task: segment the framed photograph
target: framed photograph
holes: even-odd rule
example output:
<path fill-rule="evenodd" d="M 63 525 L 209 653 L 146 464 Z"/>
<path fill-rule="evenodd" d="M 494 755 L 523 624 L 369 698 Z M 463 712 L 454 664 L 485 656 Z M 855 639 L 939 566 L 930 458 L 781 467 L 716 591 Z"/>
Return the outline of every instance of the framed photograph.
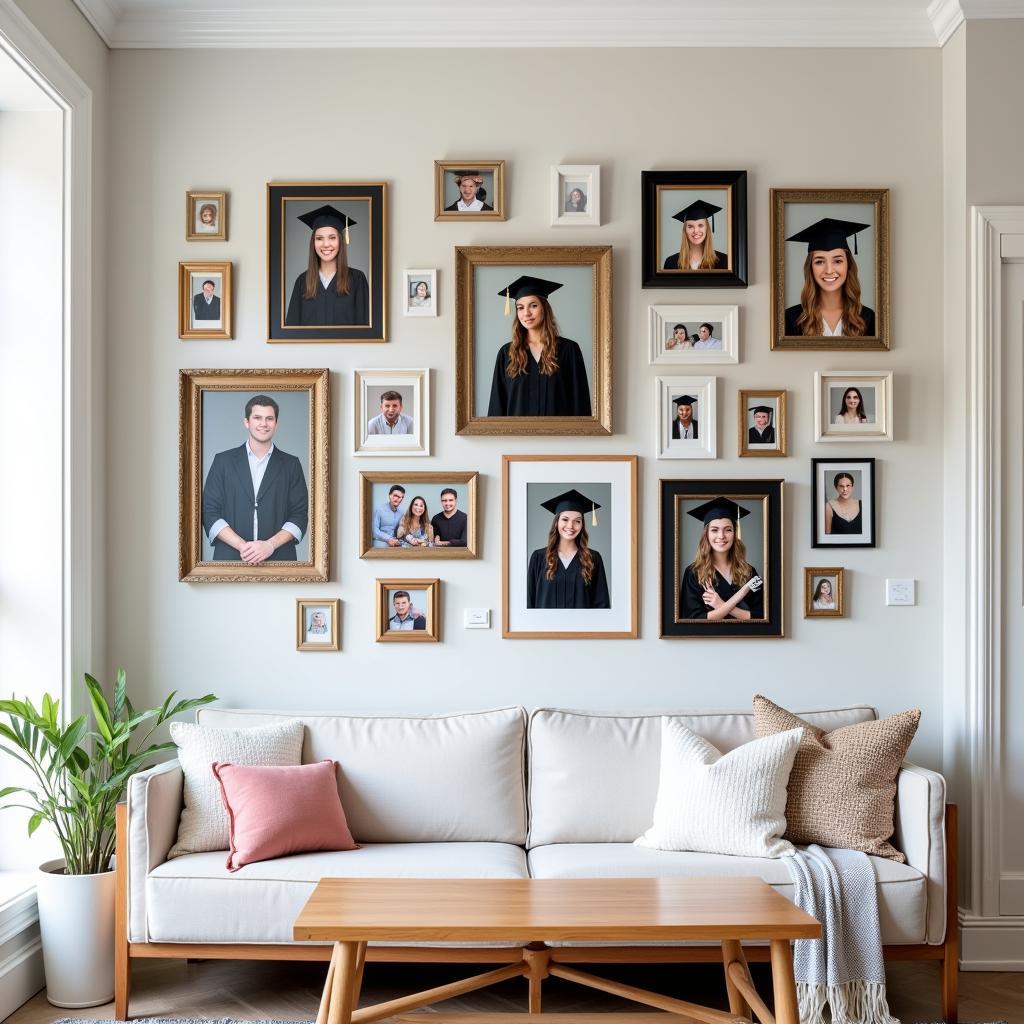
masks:
<path fill-rule="evenodd" d="M 804 618 L 835 617 L 844 617 L 844 567 L 804 567 Z"/>
<path fill-rule="evenodd" d="M 797 189 L 771 189 L 771 348 L 795 350 L 888 350 L 890 346 L 890 194 L 888 189 Z"/>
<path fill-rule="evenodd" d="M 438 317 L 437 293 L 437 268 L 403 271 L 404 297 L 403 316 L 431 317 Z"/>
<path fill-rule="evenodd" d="M 456 247 L 456 350 L 455 354 L 456 432 L 465 435 L 575 435 L 611 433 L 611 348 L 612 330 L 611 297 L 612 248 L 608 246 Z M 539 359 L 531 355 L 534 342 L 541 346 Z"/>
<path fill-rule="evenodd" d="M 649 306 L 649 363 L 654 364 L 738 364 L 738 306 L 668 305 Z"/>
<path fill-rule="evenodd" d="M 786 391 L 782 389 L 742 389 L 737 392 L 739 457 L 783 457 L 787 455 L 786 416 Z"/>
<path fill-rule="evenodd" d="M 630 455 L 503 455 L 502 464 L 503 545 L 502 550 L 503 603 L 502 636 L 508 638 L 637 638 L 637 456 Z"/>
<path fill-rule="evenodd" d="M 208 191 L 186 191 L 186 241 L 227 241 L 227 193 L 223 191 L 214 192 Z"/>
<path fill-rule="evenodd" d="M 430 369 L 383 369 L 378 370 L 355 370 L 353 374 L 354 386 L 353 406 L 355 414 L 354 433 L 354 456 L 430 456 Z"/>
<path fill-rule="evenodd" d="M 450 220 L 497 220 L 502 221 L 506 219 L 505 195 L 505 161 L 462 159 L 435 162 L 435 221 Z"/>
<path fill-rule="evenodd" d="M 600 226 L 600 165 L 560 165 L 551 168 L 551 226 Z"/>
<path fill-rule="evenodd" d="M 179 580 L 186 582 L 326 582 L 329 577 L 329 370 L 187 369 L 179 371 Z"/>
<path fill-rule="evenodd" d="M 301 651 L 338 651 L 340 647 L 340 599 L 296 599 L 296 650 Z"/>
<path fill-rule="evenodd" d="M 783 521 L 783 481 L 726 479 L 686 480 L 661 480 L 661 636 L 695 638 L 781 638 L 784 634 L 782 525 Z"/>
<path fill-rule="evenodd" d="M 893 441 L 892 391 L 893 375 L 891 371 L 868 371 L 824 372 L 815 372 L 815 441 L 822 442 L 848 441 Z"/>
<path fill-rule="evenodd" d="M 362 183 L 268 183 L 267 192 L 268 341 L 273 342 L 383 342 L 387 340 L 386 320 L 388 273 L 386 244 L 387 234 L 387 185 L 383 182 Z"/>
<path fill-rule="evenodd" d="M 376 641 L 381 642 L 440 642 L 440 579 L 428 579 L 379 579 L 375 580 L 376 594 Z"/>
<path fill-rule="evenodd" d="M 643 171 L 642 177 L 642 287 L 745 287 L 747 283 L 747 171 Z"/>
<path fill-rule="evenodd" d="M 408 472 L 397 474 L 374 471 L 360 473 L 360 558 L 477 558 L 477 472 Z"/>
<path fill-rule="evenodd" d="M 871 458 L 839 459 L 813 458 L 812 463 L 812 547 L 876 547 L 876 513 L 875 460 Z"/>
<path fill-rule="evenodd" d="M 656 377 L 655 382 L 655 396 L 657 415 L 656 457 L 660 459 L 713 459 L 717 457 L 717 414 L 716 403 L 717 377 Z"/>
<path fill-rule="evenodd" d="M 232 283 L 232 264 L 228 262 L 180 262 L 179 267 L 179 338 L 186 340 L 227 340 L 233 338 L 232 311 L 233 302 Z"/>

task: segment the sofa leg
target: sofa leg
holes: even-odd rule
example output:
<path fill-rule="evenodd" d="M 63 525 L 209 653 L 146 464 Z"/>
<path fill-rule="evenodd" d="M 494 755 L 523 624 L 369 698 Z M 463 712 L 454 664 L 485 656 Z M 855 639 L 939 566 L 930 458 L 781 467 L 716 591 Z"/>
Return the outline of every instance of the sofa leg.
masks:
<path fill-rule="evenodd" d="M 940 963 L 943 1019 L 948 1024 L 956 1024 L 958 1017 L 958 980 L 959 958 L 958 925 L 958 812 L 957 804 L 947 804 L 945 819 L 946 865 L 946 928 L 943 959 Z"/>
<path fill-rule="evenodd" d="M 528 1012 L 532 1014 L 541 1014 L 542 981 L 549 976 L 550 950 L 542 944 L 531 944 L 523 949 L 523 956 L 528 968 L 529 1001 Z"/>
<path fill-rule="evenodd" d="M 115 1020 L 122 1021 L 128 1020 L 131 969 L 127 931 L 128 927 L 127 807 L 122 801 L 116 806 L 115 890 Z"/>

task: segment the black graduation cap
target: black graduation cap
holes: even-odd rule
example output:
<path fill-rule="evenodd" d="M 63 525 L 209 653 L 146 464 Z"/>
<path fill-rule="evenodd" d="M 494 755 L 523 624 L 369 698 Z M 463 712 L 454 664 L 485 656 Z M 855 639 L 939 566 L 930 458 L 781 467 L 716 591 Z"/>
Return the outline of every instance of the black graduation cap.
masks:
<path fill-rule="evenodd" d="M 692 406 L 697 403 L 698 398 L 688 395 L 681 395 L 673 399 L 674 404 L 678 407 L 680 405 L 687 405 Z"/>
<path fill-rule="evenodd" d="M 847 237 L 852 235 L 854 239 L 854 253 L 857 254 L 857 241 L 856 236 L 858 232 L 867 229 L 872 225 L 827 217 L 816 222 L 786 239 L 791 242 L 807 242 L 808 252 L 816 250 L 828 251 L 840 248 L 849 250 Z"/>
<path fill-rule="evenodd" d="M 714 519 L 728 518 L 735 523 L 750 513 L 750 510 L 740 506 L 732 500 L 724 496 L 719 496 L 692 509 L 687 514 L 694 518 L 702 521 L 705 526 Z"/>
<path fill-rule="evenodd" d="M 452 170 L 451 172 L 457 181 L 463 177 L 474 177 L 483 180 L 479 170 L 471 169 L 461 169 L 459 170 Z"/>
<path fill-rule="evenodd" d="M 712 230 L 714 230 L 714 214 L 721 211 L 722 207 L 708 203 L 703 200 L 698 200 L 673 215 L 673 219 L 685 222 L 689 220 L 710 219 Z"/>
<path fill-rule="evenodd" d="M 755 414 L 758 413 L 764 413 L 770 415 L 773 413 L 773 408 L 763 405 L 757 405 L 759 406 L 752 407 L 750 411 Z"/>
<path fill-rule="evenodd" d="M 330 226 L 344 232 L 345 243 L 350 245 L 349 227 L 356 226 L 357 222 L 347 215 L 331 205 L 325 205 L 299 216 L 299 219 L 313 231 L 321 227 Z"/>
<path fill-rule="evenodd" d="M 592 516 L 592 525 L 597 526 L 596 510 L 602 506 L 575 489 L 571 489 L 541 503 L 542 507 L 556 515 L 566 511 L 578 512 L 582 514 L 589 510 Z"/>
<path fill-rule="evenodd" d="M 511 303 L 526 295 L 538 295 L 546 298 L 554 291 L 562 287 L 562 283 L 526 275 L 521 276 L 497 293 L 501 297 L 505 297 L 505 316 L 511 315 Z"/>

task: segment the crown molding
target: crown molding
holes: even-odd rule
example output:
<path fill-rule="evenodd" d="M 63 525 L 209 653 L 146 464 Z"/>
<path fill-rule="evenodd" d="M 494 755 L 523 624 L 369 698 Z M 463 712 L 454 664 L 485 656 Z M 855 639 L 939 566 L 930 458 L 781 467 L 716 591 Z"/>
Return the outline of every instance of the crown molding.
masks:
<path fill-rule="evenodd" d="M 965 17 L 960 0 L 932 0 L 927 9 L 927 14 L 932 26 L 939 46 L 943 46 L 965 20 Z"/>
<path fill-rule="evenodd" d="M 76 5 L 109 49 L 114 47 L 113 40 L 119 24 L 125 16 L 124 6 L 117 0 L 75 0 Z"/>

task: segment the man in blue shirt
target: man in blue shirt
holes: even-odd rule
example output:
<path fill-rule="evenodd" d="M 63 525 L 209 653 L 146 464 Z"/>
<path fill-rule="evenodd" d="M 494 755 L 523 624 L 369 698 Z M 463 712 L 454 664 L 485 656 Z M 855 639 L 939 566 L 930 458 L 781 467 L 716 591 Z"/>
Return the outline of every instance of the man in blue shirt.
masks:
<path fill-rule="evenodd" d="M 391 486 L 387 502 L 374 510 L 372 518 L 372 539 L 374 547 L 399 547 L 401 542 L 395 536 L 397 528 L 402 516 L 399 510 L 405 495 L 405 487 L 396 484 Z"/>

